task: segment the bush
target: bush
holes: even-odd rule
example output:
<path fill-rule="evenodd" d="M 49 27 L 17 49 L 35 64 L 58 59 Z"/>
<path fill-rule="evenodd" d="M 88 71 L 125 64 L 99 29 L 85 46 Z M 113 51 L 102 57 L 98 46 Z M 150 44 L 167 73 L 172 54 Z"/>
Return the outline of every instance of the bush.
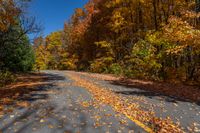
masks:
<path fill-rule="evenodd" d="M 69 60 L 65 62 L 63 62 L 58 66 L 59 70 L 76 70 L 76 65 L 74 61 L 73 60 Z"/>
<path fill-rule="evenodd" d="M 113 74 L 120 75 L 123 73 L 123 69 L 121 65 L 117 63 L 112 64 L 108 69 L 108 72 Z"/>
<path fill-rule="evenodd" d="M 16 81 L 16 78 L 11 72 L 7 71 L 3 71 L 5 72 L 0 72 L 0 87 L 2 87 L 6 85 Z"/>
<path fill-rule="evenodd" d="M 126 65 L 126 69 L 124 73 L 127 77 L 138 78 L 145 78 L 158 79 L 160 70 L 162 66 L 160 62 L 159 61 L 158 55 L 156 49 L 157 48 L 151 45 L 151 44 L 144 40 L 141 40 L 135 44 L 132 50 L 132 54 L 128 57 L 125 63 Z"/>
<path fill-rule="evenodd" d="M 91 71 L 97 73 L 109 73 L 109 65 L 110 67 L 113 62 L 113 58 L 111 57 L 103 57 L 98 59 L 97 59 L 93 62 L 91 63 L 90 68 Z"/>
<path fill-rule="evenodd" d="M 102 62 L 97 60 L 95 61 L 91 64 L 90 69 L 92 72 L 98 73 L 102 73 L 107 71 L 107 66 Z"/>

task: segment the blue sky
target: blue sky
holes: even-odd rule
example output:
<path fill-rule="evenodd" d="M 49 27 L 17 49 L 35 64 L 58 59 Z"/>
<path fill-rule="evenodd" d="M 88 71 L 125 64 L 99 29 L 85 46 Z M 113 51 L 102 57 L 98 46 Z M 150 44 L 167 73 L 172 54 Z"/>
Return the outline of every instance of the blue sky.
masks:
<path fill-rule="evenodd" d="M 43 35 L 45 36 L 54 31 L 60 30 L 63 29 L 64 22 L 69 20 L 74 11 L 75 8 L 82 8 L 84 5 L 89 0 L 32 0 L 32 1 L 29 8 L 29 13 L 31 16 L 35 16 L 38 22 L 40 22 L 44 28 Z"/>

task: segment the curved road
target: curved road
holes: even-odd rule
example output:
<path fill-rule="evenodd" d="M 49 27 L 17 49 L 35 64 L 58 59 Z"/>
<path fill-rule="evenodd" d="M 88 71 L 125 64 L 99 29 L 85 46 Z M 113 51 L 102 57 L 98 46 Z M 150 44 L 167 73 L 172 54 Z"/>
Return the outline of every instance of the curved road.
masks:
<path fill-rule="evenodd" d="M 42 85 L 37 88 L 40 91 L 34 91 L 26 96 L 22 97 L 29 97 L 30 106 L 25 108 L 14 108 L 12 112 L 0 117 L 0 132 L 7 133 L 15 133 L 13 132 L 22 133 L 134 133 L 132 132 L 141 133 L 145 132 L 147 131 L 125 116 L 113 110 L 110 106 L 102 104 L 99 105 L 93 104 L 94 100 L 91 94 L 85 89 L 75 84 L 71 77 L 67 76 L 70 73 L 74 73 L 76 72 L 60 71 L 44 71 L 44 75 L 48 76 L 48 81 L 52 84 Z M 194 131 L 199 132 L 200 116 L 200 106 L 194 103 L 179 101 L 169 97 L 160 95 L 154 95 L 149 92 L 145 92 L 136 88 L 125 87 L 113 84 L 108 81 L 98 79 L 87 76 L 80 73 L 75 73 L 80 75 L 81 78 L 86 79 L 112 91 L 121 96 L 127 98 L 140 105 L 143 110 L 153 109 L 157 117 L 165 118 L 168 116 L 173 119 L 174 122 L 179 122 L 182 129 L 186 132 Z"/>
<path fill-rule="evenodd" d="M 92 96 L 83 88 L 73 85 L 73 81 L 62 72 L 56 71 L 46 71 L 45 73 L 49 77 L 49 81 L 53 84 L 38 87 L 39 91 L 32 92 L 28 97 L 31 95 L 31 106 L 27 108 L 17 108 L 11 113 L 3 116 L 0 120 L 0 132 L 7 133 L 15 133 L 13 132 L 22 133 L 84 133 L 119 133 L 123 132 L 128 133 L 138 132 L 142 133 L 145 132 L 143 129 L 124 116 L 120 114 L 113 111 L 110 106 L 104 105 L 97 106 L 91 105 L 86 104 L 93 101 Z"/>

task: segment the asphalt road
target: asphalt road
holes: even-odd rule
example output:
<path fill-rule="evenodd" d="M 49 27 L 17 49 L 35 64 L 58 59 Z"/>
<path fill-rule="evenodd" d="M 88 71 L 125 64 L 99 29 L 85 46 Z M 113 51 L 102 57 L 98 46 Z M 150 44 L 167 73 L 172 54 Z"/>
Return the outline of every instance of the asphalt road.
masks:
<path fill-rule="evenodd" d="M 20 133 L 90 133 L 134 133 L 132 132 L 141 133 L 146 132 L 144 129 L 123 115 L 113 110 L 110 106 L 102 104 L 100 105 L 87 104 L 93 102 L 93 97 L 87 90 L 76 85 L 72 79 L 67 75 L 68 71 L 43 71 L 49 78 L 50 85 L 42 85 L 38 87 L 38 91 L 33 92 L 27 96 L 30 102 L 30 106 L 25 108 L 14 108 L 14 111 L 3 116 L 0 120 L 0 131 L 4 133 L 11 133 L 15 132 Z M 80 75 L 81 78 L 86 79 L 114 92 L 118 95 L 125 97 L 135 103 L 139 104 L 142 110 L 150 110 L 155 112 L 157 117 L 165 118 L 170 117 L 175 123 L 179 123 L 182 128 L 185 132 L 190 132 L 190 131 L 194 124 L 195 131 L 200 132 L 198 129 L 200 122 L 200 105 L 199 105 L 159 94 L 155 94 L 131 87 L 121 86 L 107 81 L 76 73 Z"/>
<path fill-rule="evenodd" d="M 142 133 L 145 132 L 142 128 L 124 116 L 112 110 L 112 108 L 106 105 L 94 106 L 96 105 L 88 105 L 88 107 L 83 107 L 84 103 L 92 102 L 93 99 L 86 89 L 73 85 L 73 80 L 72 80 L 64 74 L 68 72 L 54 71 L 45 71 L 46 76 L 48 76 L 49 80 L 52 84 L 38 87 L 39 91 L 35 91 L 28 95 L 31 106 L 26 108 L 15 108 L 13 112 L 5 115 L 0 119 L 0 131 L 4 133 L 67 133 L 111 133 L 122 133 L 120 132 L 129 133 L 138 132 Z"/>
<path fill-rule="evenodd" d="M 133 103 L 135 103 L 139 105 L 141 109 L 141 110 L 145 110 L 155 112 L 156 117 L 162 118 L 163 119 L 168 118 L 172 119 L 173 122 L 179 125 L 180 125 L 181 129 L 186 132 L 196 132 L 200 133 L 200 104 L 198 103 L 193 103 L 188 101 L 181 98 L 167 96 L 162 94 L 142 90 L 131 86 L 123 85 L 119 85 L 119 84 L 109 80 L 104 80 L 93 78 L 92 77 L 86 75 L 91 75 L 93 74 L 89 74 L 85 75 L 81 75 L 82 77 L 95 83 L 102 87 L 110 90 L 120 96 L 124 97 Z"/>

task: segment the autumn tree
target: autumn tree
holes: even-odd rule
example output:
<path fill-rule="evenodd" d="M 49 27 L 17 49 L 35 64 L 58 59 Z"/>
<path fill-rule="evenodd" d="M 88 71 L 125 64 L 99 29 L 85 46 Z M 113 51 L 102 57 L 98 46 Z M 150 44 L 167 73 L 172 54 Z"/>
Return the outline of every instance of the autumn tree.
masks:
<path fill-rule="evenodd" d="M 161 80 L 197 81 L 200 79 L 199 60 L 200 60 L 199 51 L 199 27 L 200 25 L 199 20 L 200 15 L 199 0 L 166 0 L 164 1 L 156 0 L 91 0 L 82 8 L 76 9 L 70 20 L 64 24 L 64 28 L 62 32 L 62 36 L 59 41 L 51 35 L 50 44 L 47 36 L 46 41 L 49 45 L 45 47 L 50 47 L 52 42 L 59 42 L 59 48 L 52 53 L 50 49 L 48 50 L 54 58 L 55 62 L 53 64 L 58 64 L 53 69 L 67 69 L 70 67 L 60 67 L 63 62 L 70 62 L 74 65 L 73 69 L 103 73 L 101 72 L 121 74 L 126 76 Z M 53 45 L 54 48 L 57 45 Z M 48 66 L 52 66 L 49 63 Z"/>

